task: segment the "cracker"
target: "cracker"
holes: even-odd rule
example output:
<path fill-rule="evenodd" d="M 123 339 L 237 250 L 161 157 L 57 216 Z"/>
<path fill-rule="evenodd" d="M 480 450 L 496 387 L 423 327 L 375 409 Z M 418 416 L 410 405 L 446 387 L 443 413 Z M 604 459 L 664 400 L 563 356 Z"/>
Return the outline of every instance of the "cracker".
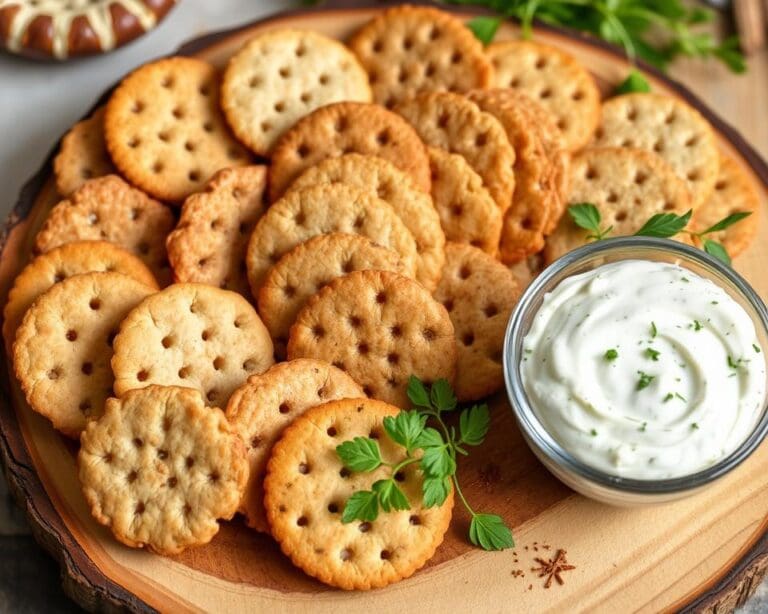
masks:
<path fill-rule="evenodd" d="M 262 532 L 269 532 L 264 505 L 264 493 L 263 484 L 270 452 L 285 428 L 308 409 L 329 401 L 346 398 L 360 398 L 365 396 L 359 385 L 344 372 L 322 361 L 307 359 L 298 360 L 277 364 L 263 374 L 251 376 L 248 381 L 233 394 L 227 407 L 226 414 L 230 424 L 246 444 L 250 468 L 248 483 L 240 507 L 248 526 Z"/>
<path fill-rule="evenodd" d="M 116 244 L 136 254 L 153 272 L 158 281 L 164 285 L 170 281 L 170 272 L 165 245 L 166 236 L 174 226 L 174 218 L 170 209 L 129 185 L 115 174 L 90 180 L 71 194 L 69 198 L 58 203 L 51 211 L 35 239 L 35 248 L 38 253 L 43 253 L 61 245 L 78 240 L 105 240 Z"/>
<path fill-rule="evenodd" d="M 288 359 L 305 357 L 325 360 L 344 370 L 363 386 L 366 395 L 404 407 L 409 403 L 406 392 L 408 379 L 412 374 L 431 383 L 443 377 L 452 383 L 455 372 L 457 352 L 453 326 L 445 309 L 417 282 L 394 273 L 381 271 L 358 271 L 332 281 L 309 300 L 291 329 L 288 347 Z"/>
<path fill-rule="evenodd" d="M 659 213 L 683 214 L 691 208 L 690 194 L 684 183 L 664 161 L 654 154 L 640 149 L 620 148 L 585 149 L 572 158 L 569 173 L 569 204 L 590 203 L 595 205 L 601 213 L 602 227 L 613 226 L 611 236 L 633 235 L 652 215 Z M 565 215 L 555 231 L 547 240 L 544 255 L 547 264 L 567 252 L 588 242 L 588 232 L 576 226 L 569 215 Z"/>
<path fill-rule="evenodd" d="M 454 390 L 459 401 L 472 401 L 488 396 L 503 386 L 502 349 L 506 327 L 512 310 L 520 295 L 520 286 L 510 270 L 491 256 L 467 244 L 449 243 L 446 247 L 446 265 L 441 280 L 434 297 L 445 306 L 454 325 L 458 351 L 458 361 Z"/>
<path fill-rule="evenodd" d="M 397 111 L 414 127 L 421 138 L 428 146 L 441 148 L 463 156 L 483 180 L 485 186 L 501 210 L 505 211 L 510 205 L 515 185 L 514 169 L 515 153 L 501 124 L 491 115 L 482 111 L 473 103 L 460 95 L 444 92 L 422 94 L 397 106 Z"/>
<path fill-rule="evenodd" d="M 595 146 L 606 147 L 634 147 L 654 152 L 664 159 L 679 176 L 686 181 L 692 195 L 692 205 L 694 209 L 704 204 L 711 195 L 717 180 L 720 157 L 714 132 L 705 118 L 697 111 L 679 99 L 652 93 L 636 93 L 614 97 L 604 103 L 600 125 L 595 135 Z"/>
<path fill-rule="evenodd" d="M 174 231 L 168 236 L 166 246 L 175 281 L 205 283 L 241 293 L 246 297 L 250 296 L 245 261 L 248 240 L 256 223 L 266 209 L 265 196 L 267 170 L 265 166 L 247 166 L 219 171 L 211 180 L 204 191 L 192 195 L 185 200 L 179 221 Z"/>
<path fill-rule="evenodd" d="M 95 519 L 109 528 L 120 543 L 137 548 L 144 547 L 153 552 L 166 555 L 176 554 L 189 547 L 208 543 L 219 530 L 218 519 L 230 519 L 235 513 L 249 474 L 244 444 L 229 426 L 221 409 L 206 407 L 199 392 L 187 388 L 152 386 L 130 392 L 120 399 L 111 398 L 107 401 L 105 413 L 98 421 L 91 422 L 83 434 L 78 459 L 79 476 L 85 498 Z"/>
<path fill-rule="evenodd" d="M 555 116 L 557 126 L 562 132 L 566 148 L 572 151 L 580 149 L 590 141 L 600 119 L 600 96 L 597 86 L 588 71 L 573 57 L 563 50 L 532 41 L 516 40 L 493 43 L 486 50 L 494 68 L 494 86 L 500 88 L 512 88 L 524 92 L 540 103 Z"/>
<path fill-rule="evenodd" d="M 3 334 L 7 348 L 11 348 L 18 328 L 26 312 L 36 299 L 55 284 L 75 275 L 91 272 L 115 272 L 127 275 L 147 286 L 158 289 L 157 283 L 152 273 L 138 257 L 110 243 L 102 241 L 78 241 L 60 246 L 37 257 L 23 269 L 15 279 L 3 312 Z"/>
<path fill-rule="evenodd" d="M 272 201 L 280 197 L 292 182 L 308 168 L 327 158 L 337 157 L 347 153 L 357 153 L 382 157 L 409 175 L 418 188 L 428 193 L 430 186 L 429 164 L 425 148 L 415 130 L 398 115 L 378 105 L 350 102 L 341 102 L 322 107 L 300 120 L 282 136 L 273 149 L 270 172 L 270 197 Z"/>
<path fill-rule="evenodd" d="M 709 234 L 705 237 L 719 242 L 726 248 L 731 257 L 735 257 L 746 249 L 756 236 L 761 216 L 760 200 L 755 182 L 738 162 L 729 156 L 721 155 L 718 178 L 715 184 L 713 192 L 706 202 L 696 211 L 691 224 L 694 231 L 703 231 L 728 216 L 736 212 L 751 211 L 752 215 L 722 231 Z"/>
<path fill-rule="evenodd" d="M 336 453 L 336 446 L 347 440 L 383 433 L 383 418 L 397 414 L 398 408 L 379 401 L 346 399 L 327 403 L 307 411 L 289 426 L 273 449 L 265 482 L 265 505 L 273 535 L 292 562 L 310 575 L 326 583 L 346 590 L 379 588 L 411 575 L 431 557 L 442 541 L 451 519 L 453 500 L 453 491 L 442 505 L 428 508 L 423 505 L 422 485 L 424 476 L 411 464 L 403 470 L 403 480 L 398 483 L 410 503 L 410 510 L 381 512 L 375 521 L 342 523 L 341 516 L 345 503 L 354 491 L 370 490 L 374 481 L 387 477 L 385 466 L 369 473 L 351 473 L 344 468 Z M 395 462 L 403 459 L 403 449 L 381 435 L 378 441 L 384 462 Z"/>
<path fill-rule="evenodd" d="M 480 42 L 460 20 L 449 13 L 428 7 L 398 6 L 382 12 L 362 27 L 350 40 L 349 45 L 368 72 L 372 85 L 375 101 L 390 108 L 397 103 L 422 92 L 447 90 L 463 93 L 471 89 L 490 87 L 493 70 Z"/>
<path fill-rule="evenodd" d="M 363 235 L 380 245 L 391 249 L 400 255 L 408 274 L 413 275 L 417 260 L 416 244 L 412 236 L 390 205 L 365 190 L 341 183 L 333 183 L 300 189 L 291 192 L 270 207 L 254 229 L 248 246 L 247 259 L 248 277 L 253 294 L 256 298 L 269 269 L 293 248 L 315 236 L 332 232 Z"/>
<path fill-rule="evenodd" d="M 59 152 L 53 162 L 57 191 L 63 196 L 68 196 L 89 179 L 114 173 L 115 169 L 107 151 L 104 139 L 104 121 L 105 107 L 99 107 L 90 117 L 75 124 L 62 139 Z"/>
<path fill-rule="evenodd" d="M 219 78 L 213 66 L 200 60 L 186 57 L 172 57 L 145 64 L 126 77 L 113 93 L 108 103 L 104 123 L 107 148 L 117 168 L 132 183 L 158 199 L 177 202 L 202 189 L 214 173 L 223 168 L 245 165 L 249 159 L 248 153 L 229 133 L 219 108 Z"/>
<path fill-rule="evenodd" d="M 77 275 L 55 284 L 37 299 L 27 312 L 17 332 L 13 350 L 14 370 L 31 408 L 49 419 L 55 428 L 70 437 L 77 438 L 88 420 L 102 415 L 105 399 L 112 395 L 113 377 L 110 365 L 113 338 L 121 321 L 130 310 L 156 289 L 125 275 L 114 272 L 98 272 Z"/>
<path fill-rule="evenodd" d="M 115 391 L 119 396 L 130 390 L 154 384 L 194 388 L 202 392 L 207 402 L 224 408 L 230 396 L 250 375 L 263 372 L 274 363 L 272 342 L 266 329 L 253 307 L 239 294 L 204 284 L 186 283 L 172 285 L 144 301 L 127 315 L 114 342 L 112 366 L 115 376 Z"/>
<path fill-rule="evenodd" d="M 291 184 L 290 190 L 321 183 L 340 182 L 368 190 L 392 206 L 416 241 L 418 256 L 415 278 L 430 290 L 434 290 L 439 280 L 444 262 L 445 236 L 441 227 L 441 220 L 429 196 L 415 187 L 409 176 L 383 158 L 352 153 L 335 158 L 329 158 L 310 168 Z"/>
<path fill-rule="evenodd" d="M 290 328 L 309 298 L 334 279 L 354 271 L 365 270 L 384 270 L 404 274 L 405 268 L 399 255 L 390 249 L 377 245 L 365 236 L 337 233 L 331 233 L 317 236 L 297 246 L 282 257 L 269 271 L 258 293 L 258 310 L 275 344 L 277 356 L 284 356 Z"/>
<path fill-rule="evenodd" d="M 238 139 L 258 154 L 266 156 L 279 137 L 298 120 L 318 108 L 334 102 L 347 101 L 371 102 L 372 96 L 367 74 L 353 53 L 339 42 L 315 32 L 289 29 L 276 29 L 259 34 L 246 43 L 228 62 L 222 81 L 221 104 L 225 117 Z"/>
<path fill-rule="evenodd" d="M 485 187 L 481 178 L 470 166 L 463 156 L 449 152 L 439 148 L 428 147 L 432 172 L 432 195 L 446 238 L 451 241 L 471 244 L 491 254 L 497 254 L 502 225 L 502 213 Z"/>

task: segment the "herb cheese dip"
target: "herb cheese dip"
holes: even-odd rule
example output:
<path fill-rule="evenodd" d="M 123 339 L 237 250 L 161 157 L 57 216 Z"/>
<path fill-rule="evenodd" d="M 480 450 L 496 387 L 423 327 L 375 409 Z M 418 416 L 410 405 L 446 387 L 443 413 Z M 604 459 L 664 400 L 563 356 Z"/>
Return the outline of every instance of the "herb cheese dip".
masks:
<path fill-rule="evenodd" d="M 634 479 L 662 479 L 684 476 L 705 469 L 735 450 L 751 433 L 762 414 L 766 384 L 766 362 L 752 321 L 744 309 L 720 287 L 678 265 L 640 260 L 627 260 L 606 265 L 565 279 L 545 297 L 523 342 L 521 378 L 532 409 L 544 427 L 563 448 L 586 464 L 610 474 Z"/>

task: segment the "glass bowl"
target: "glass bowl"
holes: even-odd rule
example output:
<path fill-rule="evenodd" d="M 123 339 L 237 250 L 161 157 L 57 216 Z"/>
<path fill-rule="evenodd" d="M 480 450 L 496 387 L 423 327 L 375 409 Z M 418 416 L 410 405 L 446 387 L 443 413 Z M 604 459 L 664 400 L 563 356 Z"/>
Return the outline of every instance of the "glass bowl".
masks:
<path fill-rule="evenodd" d="M 617 506 L 639 506 L 665 502 L 695 494 L 721 478 L 741 464 L 761 443 L 768 432 L 768 399 L 764 399 L 762 412 L 751 434 L 730 454 L 711 466 L 692 474 L 668 479 L 635 479 L 609 474 L 578 459 L 556 441 L 543 425 L 532 408 L 523 386 L 520 369 L 523 355 L 523 342 L 542 303 L 544 296 L 566 278 L 612 262 L 634 259 L 678 264 L 718 285 L 740 304 L 753 321 L 761 347 L 768 349 L 768 311 L 763 301 L 743 278 L 731 268 L 700 250 L 672 240 L 641 237 L 623 237 L 594 242 L 566 254 L 545 269 L 526 289 L 511 316 L 504 340 L 503 365 L 506 388 L 512 409 L 524 438 L 534 453 L 550 472 L 574 490 L 592 499 Z"/>

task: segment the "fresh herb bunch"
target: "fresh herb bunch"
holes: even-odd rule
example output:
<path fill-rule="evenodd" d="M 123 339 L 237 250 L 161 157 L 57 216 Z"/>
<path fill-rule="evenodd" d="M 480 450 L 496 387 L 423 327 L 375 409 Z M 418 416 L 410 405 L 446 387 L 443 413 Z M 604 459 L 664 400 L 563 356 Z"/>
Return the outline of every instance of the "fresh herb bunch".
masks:
<path fill-rule="evenodd" d="M 403 458 L 397 462 L 387 464 L 382 458 L 378 442 L 373 438 L 358 437 L 340 444 L 335 450 L 346 468 L 354 472 L 371 472 L 383 466 L 389 469 L 387 478 L 376 480 L 369 491 L 357 491 L 346 501 L 341 522 L 374 521 L 380 512 L 410 509 L 410 503 L 397 483 L 398 473 L 408 465 L 417 464 L 424 476 L 422 491 L 424 506 L 431 507 L 442 505 L 450 493 L 452 482 L 456 493 L 471 516 L 469 538 L 473 544 L 487 550 L 499 550 L 515 546 L 510 530 L 499 515 L 474 512 L 461 490 L 456 474 L 457 466 L 457 455 L 468 455 L 467 447 L 481 445 L 488 431 L 491 420 L 487 404 L 475 405 L 461 411 L 459 418 L 459 430 L 447 425 L 443 416 L 457 409 L 457 400 L 448 382 L 442 378 L 428 388 L 416 376 L 410 376 L 407 393 L 414 406 L 413 410 L 400 412 L 397 416 L 384 418 L 383 425 L 386 435 L 405 450 Z M 426 425 L 430 419 L 434 420 L 437 428 Z"/>
<path fill-rule="evenodd" d="M 712 11 L 699 7 L 689 7 L 681 0 L 445 0 L 453 4 L 484 6 L 505 16 L 519 19 L 525 37 L 531 37 L 533 20 L 537 19 L 549 24 L 571 28 L 590 33 L 607 41 L 621 46 L 630 60 L 640 58 L 662 69 L 666 69 L 670 62 L 680 56 L 718 59 L 735 72 L 740 73 L 746 70 L 745 59 L 740 51 L 738 37 L 730 37 L 719 43 L 710 34 L 697 31 L 695 26 L 712 20 Z M 483 17 L 475 20 L 473 30 L 484 43 L 490 42 L 501 18 Z M 653 40 L 649 35 L 652 30 L 654 35 Z"/>
<path fill-rule="evenodd" d="M 731 259 L 727 251 L 722 244 L 712 239 L 705 238 L 708 234 L 724 230 L 752 214 L 748 211 L 733 213 L 703 231 L 696 232 L 685 228 L 689 222 L 692 214 L 690 210 L 684 214 L 662 213 L 654 215 L 633 235 L 663 238 L 670 238 L 682 232 L 692 237 L 701 239 L 705 251 L 727 265 L 731 265 Z M 601 228 L 601 214 L 595 205 L 591 203 L 581 203 L 568 206 L 568 212 L 575 224 L 589 232 L 588 239 L 597 240 L 606 239 L 614 227 Z"/>

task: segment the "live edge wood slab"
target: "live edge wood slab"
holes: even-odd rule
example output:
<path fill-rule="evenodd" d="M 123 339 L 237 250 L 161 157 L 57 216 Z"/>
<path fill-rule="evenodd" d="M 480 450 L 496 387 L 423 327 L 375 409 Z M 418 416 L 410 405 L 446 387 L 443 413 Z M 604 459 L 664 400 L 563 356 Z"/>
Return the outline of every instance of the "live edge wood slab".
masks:
<path fill-rule="evenodd" d="M 613 509 L 576 495 L 547 473 L 523 443 L 503 393 L 490 400 L 494 423 L 487 442 L 459 468 L 466 493 L 479 509 L 500 513 L 514 529 L 516 550 L 489 554 L 472 548 L 466 541 L 468 516 L 457 508 L 453 524 L 434 559 L 411 578 L 382 590 L 365 593 L 346 593 L 325 587 L 291 566 L 271 539 L 246 529 L 239 519 L 225 524 L 211 544 L 168 559 L 121 546 L 91 518 L 80 491 L 74 464 L 75 446 L 57 435 L 46 421 L 28 408 L 2 355 L 0 413 L 0 449 L 11 489 L 25 510 L 38 541 L 61 563 L 66 592 L 87 609 L 151 611 L 338 611 L 343 607 L 356 611 L 440 611 L 457 606 L 466 611 L 541 611 L 550 610 L 621 611 L 696 610 L 725 612 L 744 602 L 768 569 L 768 444 L 763 444 L 747 462 L 711 489 L 685 501 L 643 510 Z M 333 1 L 320 10 L 286 13 L 236 29 L 199 38 L 182 47 L 178 53 L 197 56 L 220 65 L 255 32 L 285 26 L 313 29 L 344 39 L 385 4 L 362 7 Z M 723 150 L 737 158 L 755 177 L 762 189 L 762 216 L 759 239 L 734 264 L 764 298 L 768 296 L 768 167 L 741 136 L 683 87 L 645 66 L 654 90 L 682 97 L 701 111 L 717 129 Z M 0 299 L 3 303 L 12 279 L 28 259 L 33 235 L 56 198 L 49 159 L 24 188 L 0 235 Z M 538 39 L 567 49 L 591 69 L 605 94 L 627 74 L 628 64 L 615 50 L 599 41 L 542 26 L 535 31 Z M 551 559 L 559 549 L 567 550 L 567 561 L 575 567 L 549 586 L 531 568 L 540 566 L 534 558 Z M 518 35 L 513 26 L 504 24 L 497 36 L 498 40 Z M 459 13 L 468 18 L 479 13 L 463 9 Z"/>

